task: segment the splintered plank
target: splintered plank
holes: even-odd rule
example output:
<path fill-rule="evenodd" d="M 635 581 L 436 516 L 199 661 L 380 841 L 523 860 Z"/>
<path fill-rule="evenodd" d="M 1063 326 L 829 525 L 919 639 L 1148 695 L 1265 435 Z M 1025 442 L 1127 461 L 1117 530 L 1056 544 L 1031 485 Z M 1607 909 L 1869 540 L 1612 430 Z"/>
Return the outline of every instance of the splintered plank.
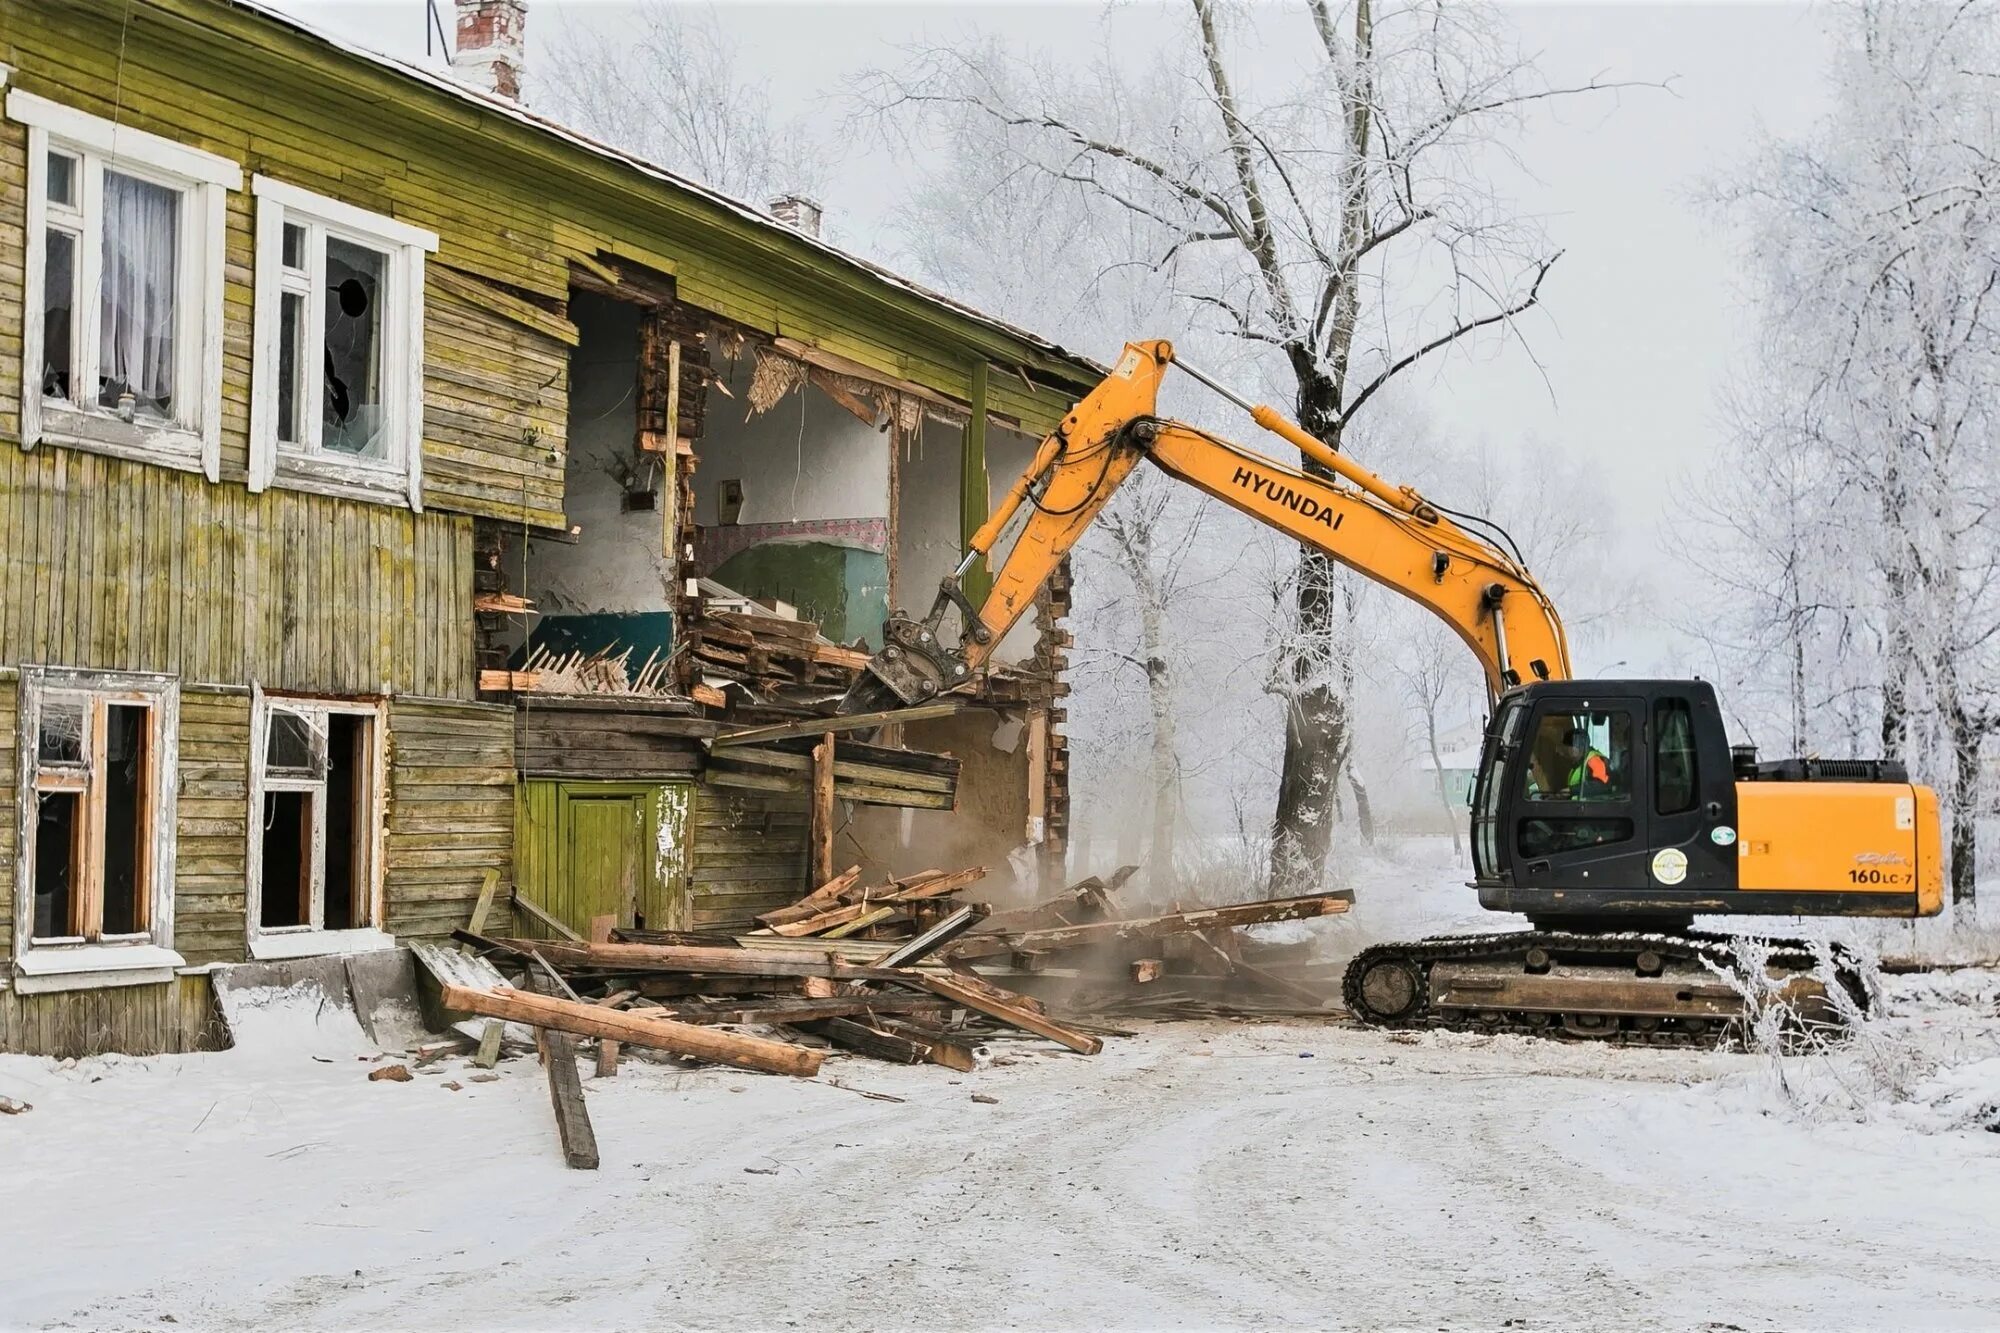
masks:
<path fill-rule="evenodd" d="M 545 1064 L 554 1112 L 566 1164 L 571 1169 L 596 1170 L 599 1165 L 599 1153 L 594 1131 L 584 1099 L 576 1064 L 576 1053 L 571 1037 L 563 1031 L 548 1030 L 542 1036 Z"/>
<path fill-rule="evenodd" d="M 976 905 L 964 905 L 959 907 L 928 930 L 902 944 L 880 961 L 879 965 L 885 967 L 900 967 L 918 962 L 958 937 L 984 917 L 984 910 Z"/>
<path fill-rule="evenodd" d="M 1143 918 L 1105 921 L 1054 929 L 998 932 L 966 936 L 951 947 L 950 958 L 960 960 L 1020 952 L 1042 952 L 1124 941 L 1331 915 L 1347 911 L 1353 901 L 1351 892 L 1345 892 L 1271 900 Z"/>
<path fill-rule="evenodd" d="M 857 881 L 861 873 L 858 864 L 827 880 L 811 893 L 787 907 L 761 914 L 756 918 L 768 927 L 805 919 L 837 905 L 841 902 L 841 895 Z"/>
<path fill-rule="evenodd" d="M 1101 1039 L 1067 1027 L 1025 1007 L 1022 997 L 987 983 L 976 987 L 964 984 L 966 978 L 905 971 L 904 978 L 909 982 L 1004 1024 L 1042 1036 L 1083 1054 L 1094 1055 L 1101 1051 Z"/>
<path fill-rule="evenodd" d="M 842 962 L 828 950 L 685 946 L 619 943 L 587 944 L 502 939 L 487 942 L 525 955 L 536 951 L 552 962 L 571 967 L 591 967 L 634 972 L 656 971 L 768 977 L 825 977 L 845 980 L 894 979 L 899 972 Z"/>
<path fill-rule="evenodd" d="M 717 1006 L 668 1005 L 667 1014 L 675 1020 L 695 1024 L 801 1024 L 828 1018 L 884 1014 L 942 1016 L 950 1010 L 947 1002 L 933 997 L 868 993 L 863 995 L 818 997 L 805 996 L 764 999 Z"/>
<path fill-rule="evenodd" d="M 923 720 L 948 716 L 961 710 L 962 702 L 954 701 L 907 707 L 872 713 L 813 719 L 799 723 L 768 726 L 715 736 L 709 743 L 712 748 L 722 748 L 811 735 L 871 728 L 887 724 Z"/>
<path fill-rule="evenodd" d="M 477 990 L 446 984 L 443 1001 L 449 1008 L 522 1022 L 551 1031 L 618 1040 L 623 1043 L 664 1050 L 679 1055 L 761 1072 L 813 1077 L 822 1059 L 818 1053 L 784 1043 L 722 1031 L 509 989 Z"/>
<path fill-rule="evenodd" d="M 831 1018 L 819 1021 L 791 1024 L 841 1047 L 874 1058 L 902 1064 L 934 1063 L 966 1073 L 977 1067 L 970 1049 L 950 1041 L 919 1036 L 904 1030 L 873 1026 L 843 1018 Z"/>

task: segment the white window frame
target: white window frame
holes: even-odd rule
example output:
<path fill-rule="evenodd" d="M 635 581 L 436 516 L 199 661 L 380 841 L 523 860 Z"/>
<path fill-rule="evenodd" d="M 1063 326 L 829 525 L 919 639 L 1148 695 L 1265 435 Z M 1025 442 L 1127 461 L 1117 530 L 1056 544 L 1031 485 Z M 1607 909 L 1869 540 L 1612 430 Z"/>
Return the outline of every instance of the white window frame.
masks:
<path fill-rule="evenodd" d="M 20 668 L 17 767 L 17 818 L 13 983 L 16 990 L 29 993 L 168 981 L 185 960 L 173 950 L 175 862 L 177 840 L 178 680 L 172 676 L 77 670 L 29 665 Z M 103 781 L 103 758 L 99 746 L 105 710 L 109 704 L 139 704 L 149 709 L 148 785 L 151 822 L 146 850 L 147 930 L 127 936 L 34 938 L 34 868 L 36 864 L 40 790 L 59 787 L 86 793 Z M 45 776 L 37 759 L 43 706 L 52 701 L 86 701 L 89 706 L 84 772 L 71 772 L 67 765 Z M 102 874 L 102 848 L 95 848 L 86 857 L 95 873 Z M 95 813 L 95 802 L 86 798 L 87 819 Z"/>
<path fill-rule="evenodd" d="M 425 256 L 439 247 L 436 234 L 260 174 L 251 179 L 257 203 L 249 487 L 254 493 L 275 485 L 379 501 L 404 502 L 421 513 Z M 319 451 L 319 356 L 324 327 L 324 247 L 329 235 L 384 253 L 385 298 L 381 302 L 384 457 L 376 461 Z M 288 288 L 306 297 L 306 344 L 297 351 L 302 380 L 316 387 L 298 397 L 308 440 L 295 444 L 279 442 L 280 342 L 283 296 Z M 307 227 L 306 283 L 288 282 L 283 262 L 284 229 L 288 223 Z"/>
<path fill-rule="evenodd" d="M 222 401 L 223 300 L 226 193 L 242 189 L 242 170 L 234 161 L 13 88 L 6 95 L 6 117 L 27 127 L 27 175 L 21 439 L 23 449 L 49 442 L 203 473 L 211 482 L 219 480 Z M 99 280 L 102 261 L 102 172 L 108 169 L 180 191 L 182 199 L 178 232 L 175 419 L 169 423 L 122 420 L 116 412 L 93 404 L 45 398 L 42 394 L 46 230 L 51 220 L 47 195 L 48 154 L 52 149 L 80 160 L 79 205 L 67 222 L 79 232 L 78 278 L 73 316 L 72 395 L 89 400 L 98 356 Z"/>
<path fill-rule="evenodd" d="M 253 684 L 246 881 L 246 930 L 250 957 L 260 960 L 360 952 L 396 947 L 394 938 L 383 930 L 387 792 L 385 710 L 376 702 L 319 697 L 271 696 Z M 325 778 L 308 779 L 267 772 L 268 746 L 272 717 L 275 712 L 288 712 L 322 720 L 333 713 L 369 719 L 368 814 L 363 844 L 366 861 L 361 887 L 367 902 L 367 925 L 328 930 L 324 923 L 325 815 Z M 265 796 L 273 791 L 299 791 L 313 793 L 312 904 L 309 921 L 299 926 L 268 928 L 262 927 L 262 845 Z"/>

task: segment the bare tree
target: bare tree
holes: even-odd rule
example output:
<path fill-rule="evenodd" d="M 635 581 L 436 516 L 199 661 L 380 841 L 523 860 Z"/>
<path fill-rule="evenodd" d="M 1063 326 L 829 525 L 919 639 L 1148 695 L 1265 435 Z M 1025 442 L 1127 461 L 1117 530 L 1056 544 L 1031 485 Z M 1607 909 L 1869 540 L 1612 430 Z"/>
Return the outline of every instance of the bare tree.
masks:
<path fill-rule="evenodd" d="M 1471 661 L 1463 645 L 1451 631 L 1433 619 L 1425 619 L 1404 638 L 1396 672 L 1411 707 L 1432 766 L 1438 798 L 1450 825 L 1455 856 L 1463 856 L 1463 841 L 1460 828 L 1465 813 L 1451 801 L 1440 743 L 1440 718 L 1449 702 L 1465 697 L 1476 684 L 1476 673 L 1469 669 Z"/>
<path fill-rule="evenodd" d="M 544 53 L 531 88 L 538 111 L 727 194 L 760 205 L 783 193 L 813 194 L 822 186 L 823 156 L 801 121 L 781 119 L 773 112 L 768 84 L 741 71 L 738 47 L 722 27 L 713 8 L 646 0 L 634 6 L 606 7 L 580 22 L 569 14 Z"/>
<path fill-rule="evenodd" d="M 1870 664 L 1882 753 L 1907 760 L 1946 795 L 1954 901 L 1970 903 L 1976 883 L 1983 749 L 2000 724 L 2000 468 L 1994 452 L 2000 418 L 2000 118 L 1993 83 L 2000 70 L 2000 8 L 1985 0 L 1945 7 L 1868 3 L 1838 14 L 1845 51 L 1836 68 L 1834 110 L 1805 138 L 1766 144 L 1716 193 L 1749 236 L 1763 328 L 1751 403 L 1736 432 L 1788 486 L 1747 489 L 1741 499 L 1758 507 L 1733 548 L 1764 583 L 1739 633 L 1748 642 L 1777 639 L 1789 650 L 1777 665 L 1799 677 L 1826 638 Z M 1806 685 L 1791 686 L 1795 740 L 1814 734 Z"/>
<path fill-rule="evenodd" d="M 1190 0 L 1185 41 L 1137 75 L 1108 58 L 1086 71 L 1034 65 L 989 47 L 921 47 L 901 70 L 868 75 L 864 92 L 878 113 L 914 117 L 1081 201 L 1083 214 L 1130 242 L 1124 262 L 1145 269 L 1242 345 L 1262 352 L 1287 385 L 1301 424 L 1337 448 L 1346 446 L 1353 419 L 1400 374 L 1487 329 L 1503 334 L 1536 300 L 1556 255 L 1536 227 L 1510 215 L 1481 186 L 1477 156 L 1536 102 L 1620 86 L 1599 80 L 1558 87 L 1507 46 L 1487 11 L 1422 0 L 1386 7 L 1369 0 L 1252 13 L 1294 25 L 1312 64 L 1284 89 L 1241 82 L 1232 62 L 1232 20 L 1214 0 Z M 1277 677 L 1286 698 L 1284 755 L 1275 805 L 1271 878 L 1281 886 L 1316 880 L 1330 844 L 1348 729 L 1340 639 L 1349 606 L 1331 561 L 1303 553 L 1289 591 L 1286 665 Z"/>

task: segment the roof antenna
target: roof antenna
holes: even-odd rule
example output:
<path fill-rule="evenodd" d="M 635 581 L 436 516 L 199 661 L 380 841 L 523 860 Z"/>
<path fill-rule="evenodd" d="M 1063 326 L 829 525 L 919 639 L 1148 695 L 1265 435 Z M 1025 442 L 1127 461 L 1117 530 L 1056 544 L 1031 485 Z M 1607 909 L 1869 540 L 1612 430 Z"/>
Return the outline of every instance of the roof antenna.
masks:
<path fill-rule="evenodd" d="M 449 46 L 436 5 L 436 0 L 423 0 L 425 11 L 425 34 L 427 58 L 433 55 L 432 38 L 434 29 L 440 51 L 448 57 L 450 53 Z"/>

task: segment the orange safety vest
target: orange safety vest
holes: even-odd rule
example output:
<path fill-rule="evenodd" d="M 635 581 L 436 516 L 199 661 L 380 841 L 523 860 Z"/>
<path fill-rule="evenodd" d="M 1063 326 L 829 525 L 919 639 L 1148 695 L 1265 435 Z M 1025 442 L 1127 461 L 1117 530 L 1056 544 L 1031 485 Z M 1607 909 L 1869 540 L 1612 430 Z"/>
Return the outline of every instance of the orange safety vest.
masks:
<path fill-rule="evenodd" d="M 1573 790 L 1580 791 L 1586 778 L 1608 785 L 1608 763 L 1602 754 L 1592 750 L 1570 775 L 1568 786 Z"/>

